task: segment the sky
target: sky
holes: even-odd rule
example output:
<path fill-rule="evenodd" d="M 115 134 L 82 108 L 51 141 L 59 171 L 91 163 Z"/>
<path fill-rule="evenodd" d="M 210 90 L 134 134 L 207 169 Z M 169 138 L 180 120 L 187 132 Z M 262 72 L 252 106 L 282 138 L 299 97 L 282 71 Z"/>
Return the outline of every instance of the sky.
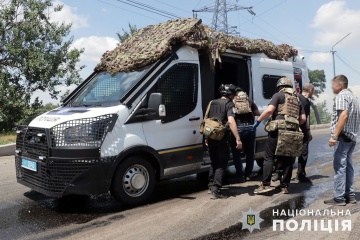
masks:
<path fill-rule="evenodd" d="M 252 16 L 246 10 L 242 10 L 228 13 L 228 24 L 237 28 L 240 36 L 250 38 L 261 38 L 272 41 L 276 44 L 286 43 L 298 49 L 301 55 L 305 56 L 309 69 L 324 69 L 327 81 L 327 89 L 316 102 L 326 101 L 329 110 L 331 110 L 333 97 L 330 86 L 333 73 L 332 56 L 330 52 L 332 46 L 349 33 L 352 33 L 334 47 L 335 52 L 336 74 L 345 74 L 349 80 L 350 87 L 360 99 L 360 49 L 359 45 L 360 39 L 360 0 L 337 0 L 333 1 L 323 0 L 227 0 L 227 4 L 236 4 L 246 7 L 252 6 L 256 15 Z M 72 24 L 71 34 L 74 38 L 73 47 L 86 49 L 81 58 L 80 65 L 87 65 L 81 72 L 81 76 L 84 80 L 91 73 L 105 51 L 115 48 L 118 42 L 116 33 L 128 28 L 129 23 L 140 28 L 168 20 L 169 18 L 125 4 L 128 0 L 63 0 L 54 2 L 54 4 L 64 4 L 63 11 L 51 15 L 53 21 L 62 21 Z M 192 10 L 214 5 L 214 0 L 135 0 L 180 17 L 192 17 Z M 47 92 L 35 92 L 34 97 L 38 96 L 45 103 L 50 102 L 58 104 L 59 100 L 51 99 Z M 212 13 L 198 13 L 197 17 L 202 19 L 205 24 L 211 25 Z M 65 91 L 68 87 L 62 86 L 58 89 Z"/>

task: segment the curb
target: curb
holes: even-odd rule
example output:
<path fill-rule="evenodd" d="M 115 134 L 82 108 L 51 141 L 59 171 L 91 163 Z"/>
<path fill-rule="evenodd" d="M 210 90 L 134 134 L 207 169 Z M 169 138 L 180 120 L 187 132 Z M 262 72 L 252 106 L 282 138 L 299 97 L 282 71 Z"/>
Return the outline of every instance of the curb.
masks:
<path fill-rule="evenodd" d="M 11 143 L 13 144 L 8 144 L 0 146 L 0 157 L 3 156 L 7 156 L 14 155 L 15 153 L 15 143 Z"/>
<path fill-rule="evenodd" d="M 312 125 L 310 126 L 311 130 L 315 130 L 326 129 L 330 129 L 331 124 L 320 124 L 316 125 Z"/>

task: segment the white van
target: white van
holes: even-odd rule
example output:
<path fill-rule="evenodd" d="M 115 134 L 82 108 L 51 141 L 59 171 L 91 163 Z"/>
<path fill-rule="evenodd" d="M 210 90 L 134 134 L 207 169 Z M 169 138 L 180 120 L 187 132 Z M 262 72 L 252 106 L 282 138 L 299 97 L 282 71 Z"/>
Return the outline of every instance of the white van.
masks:
<path fill-rule="evenodd" d="M 110 191 L 117 200 L 127 204 L 141 204 L 149 198 L 157 181 L 207 171 L 209 167 L 209 159 L 204 157 L 203 137 L 199 132 L 199 126 L 203 118 L 204 111 L 209 101 L 219 97 L 218 88 L 220 84 L 234 84 L 243 88 L 255 102 L 261 110 L 265 108 L 276 91 L 276 82 L 280 77 L 285 76 L 294 81 L 297 90 L 301 91 L 302 83 L 308 80 L 306 63 L 303 57 L 297 56 L 285 61 L 269 59 L 265 54 L 244 54 L 228 50 L 221 56 L 222 64 L 211 70 L 209 58 L 200 50 L 187 46 L 183 46 L 157 62 L 139 70 L 130 72 L 120 72 L 113 75 L 106 72 L 95 72 L 84 81 L 64 102 L 62 107 L 38 116 L 29 123 L 19 128 L 16 145 L 16 170 L 18 182 L 48 196 L 58 197 L 71 194 L 86 195 L 102 193 Z M 256 159 L 261 163 L 267 134 L 260 125 L 257 132 L 256 149 Z"/>

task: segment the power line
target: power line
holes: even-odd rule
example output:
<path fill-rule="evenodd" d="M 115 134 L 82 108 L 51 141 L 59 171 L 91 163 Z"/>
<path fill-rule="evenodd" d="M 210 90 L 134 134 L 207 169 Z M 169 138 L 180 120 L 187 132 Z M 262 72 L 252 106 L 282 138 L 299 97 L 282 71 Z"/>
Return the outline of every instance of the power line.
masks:
<path fill-rule="evenodd" d="M 192 11 L 186 10 L 175 6 L 162 1 L 157 0 L 153 0 L 155 1 L 162 4 L 181 11 L 184 12 L 186 12 L 188 14 L 190 13 L 191 15 Z M 200 15 L 198 15 L 202 18 L 208 19 L 211 20 L 211 18 Z M 196 6 L 198 6 L 200 4 L 201 0 L 200 0 Z"/>
<path fill-rule="evenodd" d="M 115 7 L 119 9 L 126 10 L 124 11 L 130 12 L 137 15 L 145 17 L 151 19 L 158 21 L 162 21 L 159 19 L 158 19 L 145 15 L 129 10 L 113 4 L 100 0 L 96 0 L 98 1 L 113 7 Z"/>
<path fill-rule="evenodd" d="M 128 0 L 126 1 L 131 2 L 138 5 L 142 6 L 146 8 L 148 8 L 161 13 L 177 18 L 182 18 L 170 12 L 155 8 L 155 7 L 148 5 L 144 3 L 133 0 Z"/>
<path fill-rule="evenodd" d="M 234 29 L 236 33 L 236 27 L 233 27 L 228 24 L 228 19 L 227 14 L 232 11 L 247 10 L 250 14 L 255 15 L 256 15 L 254 11 L 253 12 L 252 7 L 246 7 L 235 4 L 228 3 L 227 0 L 215 0 L 215 2 L 213 6 L 206 6 L 199 9 L 194 9 L 193 12 L 195 18 L 197 12 L 212 12 L 213 14 L 212 22 L 211 27 L 216 31 L 222 32 L 228 34 L 234 33 Z"/>
<path fill-rule="evenodd" d="M 265 29 L 258 25 L 254 23 L 252 24 L 261 30 L 269 34 L 269 36 L 272 36 L 272 38 L 281 43 L 282 42 L 283 42 L 282 40 L 278 39 L 277 38 L 274 34 Z M 239 27 L 239 31 L 243 31 L 245 30 L 241 30 L 241 24 Z M 239 13 L 239 15 L 247 19 L 247 18 L 242 15 Z"/>
<path fill-rule="evenodd" d="M 132 6 L 146 11 L 151 12 L 158 15 L 165 17 L 170 19 L 174 17 L 172 16 L 166 15 L 159 12 L 154 11 L 150 9 L 139 6 L 131 3 L 120 0 L 116 0 L 116 1 Z M 176 18 L 178 18 L 177 16 Z"/>
<path fill-rule="evenodd" d="M 164 2 L 162 2 L 164 1 L 154 0 L 155 1 L 170 7 L 181 11 L 183 12 L 190 13 L 191 15 L 192 11 L 186 10 L 172 5 Z M 210 19 L 211 21 L 211 18 L 206 17 L 198 15 L 202 18 Z M 200 0 L 198 4 L 202 1 Z"/>
<path fill-rule="evenodd" d="M 258 14 L 251 19 L 243 23 L 240 24 L 244 24 L 250 22 L 254 19 L 270 11 L 279 6 L 287 1 L 288 0 L 285 0 L 279 3 L 267 10 L 259 14 Z"/>
<path fill-rule="evenodd" d="M 155 1 L 168 6 L 175 9 L 188 13 L 190 13 L 192 12 L 184 9 L 182 9 L 172 5 L 158 0 L 153 0 Z"/>
<path fill-rule="evenodd" d="M 360 76 L 360 71 L 355 68 L 357 67 L 351 66 L 353 65 L 347 62 L 343 59 L 341 58 L 337 52 L 335 52 L 336 55 L 341 62 L 349 68 L 355 72 Z"/>
<path fill-rule="evenodd" d="M 199 0 L 195 7 L 194 8 L 194 9 L 198 7 L 202 0 Z"/>
<path fill-rule="evenodd" d="M 300 49 L 298 50 L 302 52 L 317 53 L 329 53 L 329 51 L 319 50 L 312 50 L 304 49 Z"/>
<path fill-rule="evenodd" d="M 268 22 L 259 17 L 257 18 L 275 30 L 279 33 L 284 36 L 288 39 L 295 43 L 299 46 L 302 46 L 302 44 L 298 44 L 297 40 L 294 39 L 288 35 L 281 31 L 277 28 Z"/>
<path fill-rule="evenodd" d="M 257 6 L 266 1 L 267 0 L 263 0 L 259 2 L 254 5 L 253 6 L 253 7 Z"/>

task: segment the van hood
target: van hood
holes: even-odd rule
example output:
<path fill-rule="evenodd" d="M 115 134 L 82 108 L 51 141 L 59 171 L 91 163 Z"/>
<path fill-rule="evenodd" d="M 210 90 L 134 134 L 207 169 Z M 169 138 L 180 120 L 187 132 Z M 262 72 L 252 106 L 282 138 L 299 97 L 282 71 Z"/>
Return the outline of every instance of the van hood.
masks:
<path fill-rule="evenodd" d="M 70 120 L 88 118 L 96 117 L 108 114 L 117 114 L 122 111 L 126 110 L 126 107 L 122 105 L 110 107 L 103 108 L 105 107 L 61 107 L 50 111 L 40 115 L 31 121 L 29 125 L 31 127 L 44 128 L 49 129 L 58 124 L 66 122 Z"/>

